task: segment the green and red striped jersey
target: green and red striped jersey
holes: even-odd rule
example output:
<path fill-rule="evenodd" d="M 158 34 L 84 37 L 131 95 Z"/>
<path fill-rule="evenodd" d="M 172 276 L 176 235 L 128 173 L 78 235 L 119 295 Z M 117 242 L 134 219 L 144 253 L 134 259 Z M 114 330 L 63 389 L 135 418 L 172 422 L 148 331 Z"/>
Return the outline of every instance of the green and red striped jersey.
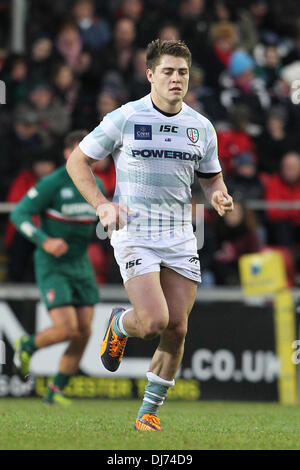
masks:
<path fill-rule="evenodd" d="M 49 237 L 58 238 L 62 238 L 68 243 L 69 247 L 68 252 L 60 258 L 66 259 L 75 256 L 79 256 L 86 251 L 98 218 L 94 209 L 82 196 L 67 173 L 65 165 L 48 176 L 40 180 L 37 185 L 30 189 L 12 212 L 10 218 L 18 230 L 28 239 L 37 245 L 38 249 L 42 249 L 42 243 Z M 32 216 L 40 214 L 41 225 L 38 228 L 32 221 Z M 104 187 L 100 179 L 96 177 L 96 181 L 101 192 L 105 194 Z"/>

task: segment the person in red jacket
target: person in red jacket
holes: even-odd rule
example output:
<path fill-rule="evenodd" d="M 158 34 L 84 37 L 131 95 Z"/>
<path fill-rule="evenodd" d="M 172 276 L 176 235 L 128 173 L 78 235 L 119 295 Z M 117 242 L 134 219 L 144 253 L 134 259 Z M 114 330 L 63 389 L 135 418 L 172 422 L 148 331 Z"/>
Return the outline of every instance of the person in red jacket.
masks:
<path fill-rule="evenodd" d="M 31 256 L 34 246 L 20 234 L 16 230 L 12 223 L 9 221 L 6 227 L 4 242 L 9 255 L 8 270 L 7 276 L 9 281 L 17 282 L 26 280 L 26 267 Z M 13 181 L 8 191 L 6 198 L 6 202 L 15 203 L 19 202 L 31 187 L 35 186 L 38 180 L 43 177 L 48 175 L 54 171 L 56 164 L 53 158 L 48 154 L 40 155 L 33 161 L 31 168 L 27 169 L 21 170 Z M 29 280 L 33 279 L 33 273 L 29 273 Z M 36 216 L 34 222 L 38 225 L 38 220 Z"/>
<path fill-rule="evenodd" d="M 286 203 L 290 202 L 293 203 L 298 202 L 300 205 L 300 155 L 293 151 L 285 154 L 282 159 L 279 173 L 275 173 L 271 178 L 266 186 L 265 199 L 268 202 L 282 201 Z M 296 208 L 281 209 L 279 208 L 269 208 L 266 212 L 269 224 L 269 229 L 271 238 L 271 242 L 277 245 L 292 247 L 300 237 L 300 210 Z"/>
<path fill-rule="evenodd" d="M 218 146 L 221 164 L 223 170 L 226 175 L 233 175 L 235 171 L 235 157 L 240 154 L 245 153 L 249 153 L 255 163 L 257 160 L 256 151 L 254 142 L 248 133 L 249 119 L 249 108 L 241 103 L 230 108 L 228 112 L 230 127 L 229 129 L 220 129 L 218 132 Z"/>

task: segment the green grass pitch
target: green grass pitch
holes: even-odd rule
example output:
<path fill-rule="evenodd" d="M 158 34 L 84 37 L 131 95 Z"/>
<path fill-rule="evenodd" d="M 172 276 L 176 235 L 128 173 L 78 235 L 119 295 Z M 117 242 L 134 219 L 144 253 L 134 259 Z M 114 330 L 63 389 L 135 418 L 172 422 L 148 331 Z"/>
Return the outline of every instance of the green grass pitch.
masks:
<path fill-rule="evenodd" d="M 38 399 L 2 399 L 0 401 L 0 449 L 19 450 L 35 450 L 39 449 L 56 450 L 94 449 L 99 450 L 236 450 L 240 449 L 255 450 L 277 450 L 300 449 L 300 406 L 285 406 L 274 403 L 208 402 L 191 402 L 177 401 L 166 403 L 160 411 L 161 421 L 165 432 L 151 432 L 143 433 L 134 431 L 133 427 L 140 400 L 74 400 L 70 408 L 62 408 L 57 406 L 47 407 Z"/>

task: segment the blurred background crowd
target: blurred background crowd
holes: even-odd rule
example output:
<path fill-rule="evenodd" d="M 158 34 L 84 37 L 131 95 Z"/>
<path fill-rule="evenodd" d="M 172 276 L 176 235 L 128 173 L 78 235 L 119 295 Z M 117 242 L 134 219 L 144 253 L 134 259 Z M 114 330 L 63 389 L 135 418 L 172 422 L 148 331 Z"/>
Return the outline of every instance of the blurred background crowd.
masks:
<path fill-rule="evenodd" d="M 6 83 L 6 104 L 0 106 L 0 201 L 17 202 L 41 178 L 63 163 L 64 138 L 67 132 L 77 129 L 92 130 L 106 114 L 128 101 L 138 99 L 151 91 L 145 75 L 145 47 L 152 39 L 184 39 L 193 55 L 189 90 L 184 101 L 211 120 L 217 130 L 220 159 L 229 193 L 235 198 L 235 211 L 224 219 L 218 218 L 208 206 L 205 210 L 205 245 L 199 252 L 203 276 L 203 286 L 239 284 L 237 261 L 241 254 L 276 248 L 284 255 L 290 286 L 299 285 L 300 244 L 300 5 L 296 0 L 122 0 L 28 0 L 26 4 L 26 42 L 23 54 L 12 53 L 10 46 L 10 27 L 11 1 L 0 0 L 0 79 Z M 8 216 L 1 214 L 0 262 L 2 267 L 0 275 L 1 281 L 24 282 L 34 280 L 30 261 L 33 247 L 7 223 Z M 95 237 L 89 249 L 99 284 L 122 282 L 108 241 L 100 241 Z M 98 163 L 95 171 L 103 180 L 108 196 L 112 198 L 115 182 L 115 172 L 111 156 Z M 200 185 L 196 180 L 193 189 L 193 204 L 203 202 Z"/>

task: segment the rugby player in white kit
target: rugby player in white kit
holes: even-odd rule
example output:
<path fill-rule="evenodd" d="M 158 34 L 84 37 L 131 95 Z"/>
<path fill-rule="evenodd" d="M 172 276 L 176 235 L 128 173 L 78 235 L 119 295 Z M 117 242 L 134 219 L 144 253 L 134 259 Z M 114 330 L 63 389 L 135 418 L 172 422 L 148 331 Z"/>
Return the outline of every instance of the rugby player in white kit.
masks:
<path fill-rule="evenodd" d="M 183 100 L 188 88 L 191 53 L 183 41 L 171 40 L 163 41 L 155 40 L 148 45 L 146 74 L 151 86 L 150 94 L 137 101 L 127 103 L 106 116 L 100 124 L 82 140 L 68 160 L 67 169 L 76 186 L 90 204 L 95 208 L 104 227 L 109 231 L 114 252 L 131 305 L 130 309 L 114 308 L 101 347 L 101 358 L 104 365 L 110 371 L 118 370 L 128 337 L 138 337 L 146 340 L 160 336 L 160 341 L 151 361 L 147 375 L 148 380 L 142 404 L 135 422 L 135 429 L 143 431 L 158 431 L 162 429 L 157 413 L 164 401 L 169 387 L 174 386 L 174 379 L 182 360 L 188 317 L 195 300 L 197 285 L 201 280 L 196 238 L 193 232 L 191 217 L 191 187 L 196 172 L 206 198 L 221 217 L 233 210 L 233 202 L 225 186 L 218 157 L 216 132 L 209 120 L 185 104 Z M 103 159 L 109 154 L 113 156 L 117 178 L 113 202 L 108 201 L 97 187 L 91 168 L 95 161 Z"/>

